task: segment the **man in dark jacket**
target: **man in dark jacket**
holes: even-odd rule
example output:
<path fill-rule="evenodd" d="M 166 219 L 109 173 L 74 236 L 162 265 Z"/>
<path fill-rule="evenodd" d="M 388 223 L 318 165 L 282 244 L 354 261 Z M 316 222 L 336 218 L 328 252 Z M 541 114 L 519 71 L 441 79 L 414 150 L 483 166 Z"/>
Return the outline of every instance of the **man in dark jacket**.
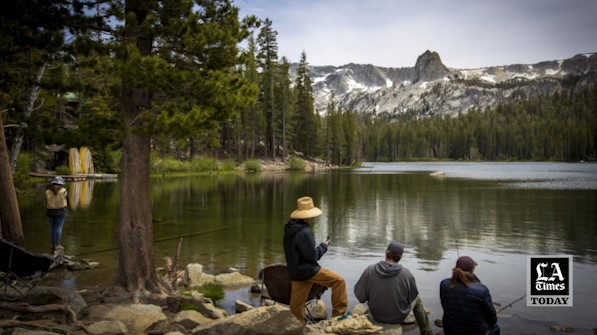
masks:
<path fill-rule="evenodd" d="M 321 210 L 314 206 L 312 198 L 308 197 L 302 197 L 297 200 L 297 209 L 290 214 L 291 219 L 284 226 L 284 248 L 287 264 L 292 282 L 292 287 L 290 303 L 290 309 L 292 313 L 299 321 L 304 322 L 304 306 L 313 282 L 332 289 L 332 316 L 345 315 L 347 307 L 346 285 L 342 276 L 320 266 L 317 262 L 327 250 L 330 241 L 326 240 L 316 246 L 313 234 L 307 221 L 322 214 Z"/>
<path fill-rule="evenodd" d="M 445 335 L 457 335 L 461 334 L 474 335 L 500 335 L 500 329 L 497 323 L 496 311 L 493 305 L 490 293 L 488 289 L 477 277 L 473 272 L 477 264 L 470 256 L 463 256 L 458 258 L 451 278 L 444 279 L 440 284 L 440 298 L 444 313 L 442 321 Z"/>
<path fill-rule="evenodd" d="M 371 316 L 376 322 L 387 324 L 401 324 L 412 309 L 417 321 L 421 334 L 429 335 L 433 334 L 427 315 L 419 295 L 414 277 L 410 271 L 398 263 L 402 257 L 404 246 L 399 242 L 391 241 L 387 247 L 385 260 L 371 265 L 366 268 L 354 288 L 354 292 L 359 302 L 363 303 L 367 302 Z"/>

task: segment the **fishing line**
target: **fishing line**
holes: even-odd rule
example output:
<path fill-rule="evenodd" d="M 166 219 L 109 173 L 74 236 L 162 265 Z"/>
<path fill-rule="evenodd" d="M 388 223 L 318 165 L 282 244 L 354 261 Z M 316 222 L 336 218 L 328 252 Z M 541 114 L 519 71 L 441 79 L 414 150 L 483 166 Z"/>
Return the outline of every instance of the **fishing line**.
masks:
<path fill-rule="evenodd" d="M 451 214 L 450 218 L 452 222 L 452 224 L 454 231 L 454 238 L 457 255 L 458 259 L 460 257 L 459 254 L 458 240 L 458 236 L 456 227 L 455 222 Z"/>

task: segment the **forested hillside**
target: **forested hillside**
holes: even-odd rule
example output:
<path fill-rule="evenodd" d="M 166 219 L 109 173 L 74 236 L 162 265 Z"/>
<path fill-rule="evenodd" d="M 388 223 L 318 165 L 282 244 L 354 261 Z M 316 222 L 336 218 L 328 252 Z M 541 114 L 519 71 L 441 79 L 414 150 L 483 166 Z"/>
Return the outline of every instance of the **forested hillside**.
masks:
<path fill-rule="evenodd" d="M 483 160 L 594 160 L 597 129 L 595 89 L 580 85 L 556 85 L 556 95 L 513 94 L 497 107 L 473 107 L 460 115 L 453 113 L 449 116 L 434 109 L 432 102 L 441 98 L 439 83 L 418 99 L 427 109 L 395 114 L 382 113 L 374 114 L 358 109 L 358 103 L 351 110 L 336 102 L 332 91 L 325 113 L 316 113 L 314 91 L 321 83 L 314 78 L 305 52 L 297 64 L 291 64 L 287 58 L 278 54 L 277 34 L 270 19 L 238 18 L 230 3 L 214 7 L 217 2 L 205 2 L 207 10 L 192 24 L 197 33 L 181 38 L 177 33 L 164 30 L 165 37 L 156 41 L 153 50 L 143 57 L 133 53 L 125 57 L 124 30 L 109 26 L 99 12 L 78 10 L 67 16 L 67 8 L 48 2 L 35 11 L 24 5 L 13 10 L 31 13 L 23 16 L 15 15 L 4 21 L 1 70 L 2 74 L 0 104 L 12 172 L 18 174 L 17 156 L 22 160 L 21 167 L 44 170 L 58 168 L 50 148 L 90 147 L 97 172 L 120 173 L 119 158 L 128 125 L 122 110 L 128 100 L 122 97 L 122 89 L 127 85 L 148 86 L 152 103 L 140 105 L 141 112 L 132 119 L 144 123 L 139 131 L 151 139 L 151 157 L 168 157 L 175 160 L 190 161 L 202 157 L 233 160 L 238 163 L 255 158 L 283 159 L 293 155 L 309 158 L 320 158 L 336 164 L 346 165 L 365 160 L 446 159 Z M 353 63 L 350 73 L 371 79 L 365 70 Z M 572 72 L 574 61 L 550 64 Z M 405 71 L 394 80 L 415 75 L 415 71 Z M 203 46 L 192 46 L 192 38 L 202 39 Z M 222 28 L 216 24 L 235 22 L 234 27 Z M 506 84 L 499 84 L 486 89 L 499 90 Z M 36 33 L 35 26 L 43 27 L 44 34 Z M 141 78 L 134 84 L 127 80 L 136 76 Z M 587 57 L 577 57 L 572 60 L 587 62 Z M 189 58 L 179 57 L 184 52 L 191 52 Z M 385 85 L 385 80 L 379 79 L 379 85 Z"/>

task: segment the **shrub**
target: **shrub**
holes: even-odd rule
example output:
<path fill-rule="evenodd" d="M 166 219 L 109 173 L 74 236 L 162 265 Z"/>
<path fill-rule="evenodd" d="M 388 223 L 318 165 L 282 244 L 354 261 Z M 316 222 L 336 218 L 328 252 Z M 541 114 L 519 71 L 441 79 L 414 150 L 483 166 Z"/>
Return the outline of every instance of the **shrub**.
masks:
<path fill-rule="evenodd" d="M 306 167 L 306 165 L 305 161 L 300 159 L 293 156 L 289 160 L 287 169 L 289 170 L 300 171 L 304 171 Z"/>
<path fill-rule="evenodd" d="M 60 165 L 62 166 L 57 166 L 55 169 L 56 174 L 59 175 L 71 175 L 71 172 L 69 167 L 64 165 Z"/>
<path fill-rule="evenodd" d="M 234 159 L 227 159 L 223 161 L 222 161 L 219 167 L 220 170 L 225 171 L 232 171 L 236 169 L 236 163 Z"/>
<path fill-rule="evenodd" d="M 156 155 L 152 154 L 150 158 L 151 173 L 164 173 L 181 172 L 190 171 L 191 167 L 191 163 L 177 160 L 170 157 L 164 156 L 163 157 Z"/>
<path fill-rule="evenodd" d="M 195 172 L 216 171 L 218 170 L 218 166 L 217 161 L 213 158 L 202 156 L 192 160 L 191 165 L 191 170 L 189 171 Z"/>
<path fill-rule="evenodd" d="M 33 182 L 29 174 L 31 166 L 34 160 L 32 154 L 25 152 L 20 152 L 17 159 L 17 162 L 13 176 L 13 182 L 16 188 L 27 188 L 31 186 Z"/>
<path fill-rule="evenodd" d="M 245 162 L 245 171 L 248 172 L 260 172 L 262 168 L 261 163 L 257 160 L 249 160 Z"/>
<path fill-rule="evenodd" d="M 210 298 L 215 302 L 224 298 L 225 294 L 224 290 L 222 286 L 223 285 L 213 284 L 204 284 L 198 288 L 198 292 L 202 293 L 205 297 Z"/>

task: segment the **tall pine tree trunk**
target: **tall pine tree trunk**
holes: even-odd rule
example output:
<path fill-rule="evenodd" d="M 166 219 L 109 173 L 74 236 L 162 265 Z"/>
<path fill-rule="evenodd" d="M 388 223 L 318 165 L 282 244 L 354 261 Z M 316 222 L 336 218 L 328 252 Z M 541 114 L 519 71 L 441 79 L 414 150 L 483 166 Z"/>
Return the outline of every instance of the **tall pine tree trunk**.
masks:
<path fill-rule="evenodd" d="M 158 292 L 162 289 L 158 279 L 154 262 L 152 216 L 151 212 L 149 187 L 150 147 L 150 136 L 134 134 L 134 130 L 140 121 L 139 116 L 141 112 L 151 108 L 151 93 L 149 89 L 144 87 L 137 87 L 138 83 L 144 81 L 132 79 L 128 73 L 122 80 L 121 111 L 128 129 L 124 139 L 121 163 L 120 194 L 121 198 L 118 231 L 119 243 L 119 260 L 116 283 L 131 291 L 143 291 Z M 144 22 L 148 13 L 148 4 L 143 0 L 126 0 L 126 20 L 124 32 L 125 43 L 135 43 L 141 57 L 150 55 L 153 39 L 151 34 Z M 124 59 L 128 66 L 139 66 L 129 59 Z"/>
<path fill-rule="evenodd" d="M 2 118 L 0 115 L 0 209 L 1 237 L 18 245 L 24 247 L 24 239 L 20 214 L 9 163 L 8 154 L 5 135 L 3 125 Z"/>

